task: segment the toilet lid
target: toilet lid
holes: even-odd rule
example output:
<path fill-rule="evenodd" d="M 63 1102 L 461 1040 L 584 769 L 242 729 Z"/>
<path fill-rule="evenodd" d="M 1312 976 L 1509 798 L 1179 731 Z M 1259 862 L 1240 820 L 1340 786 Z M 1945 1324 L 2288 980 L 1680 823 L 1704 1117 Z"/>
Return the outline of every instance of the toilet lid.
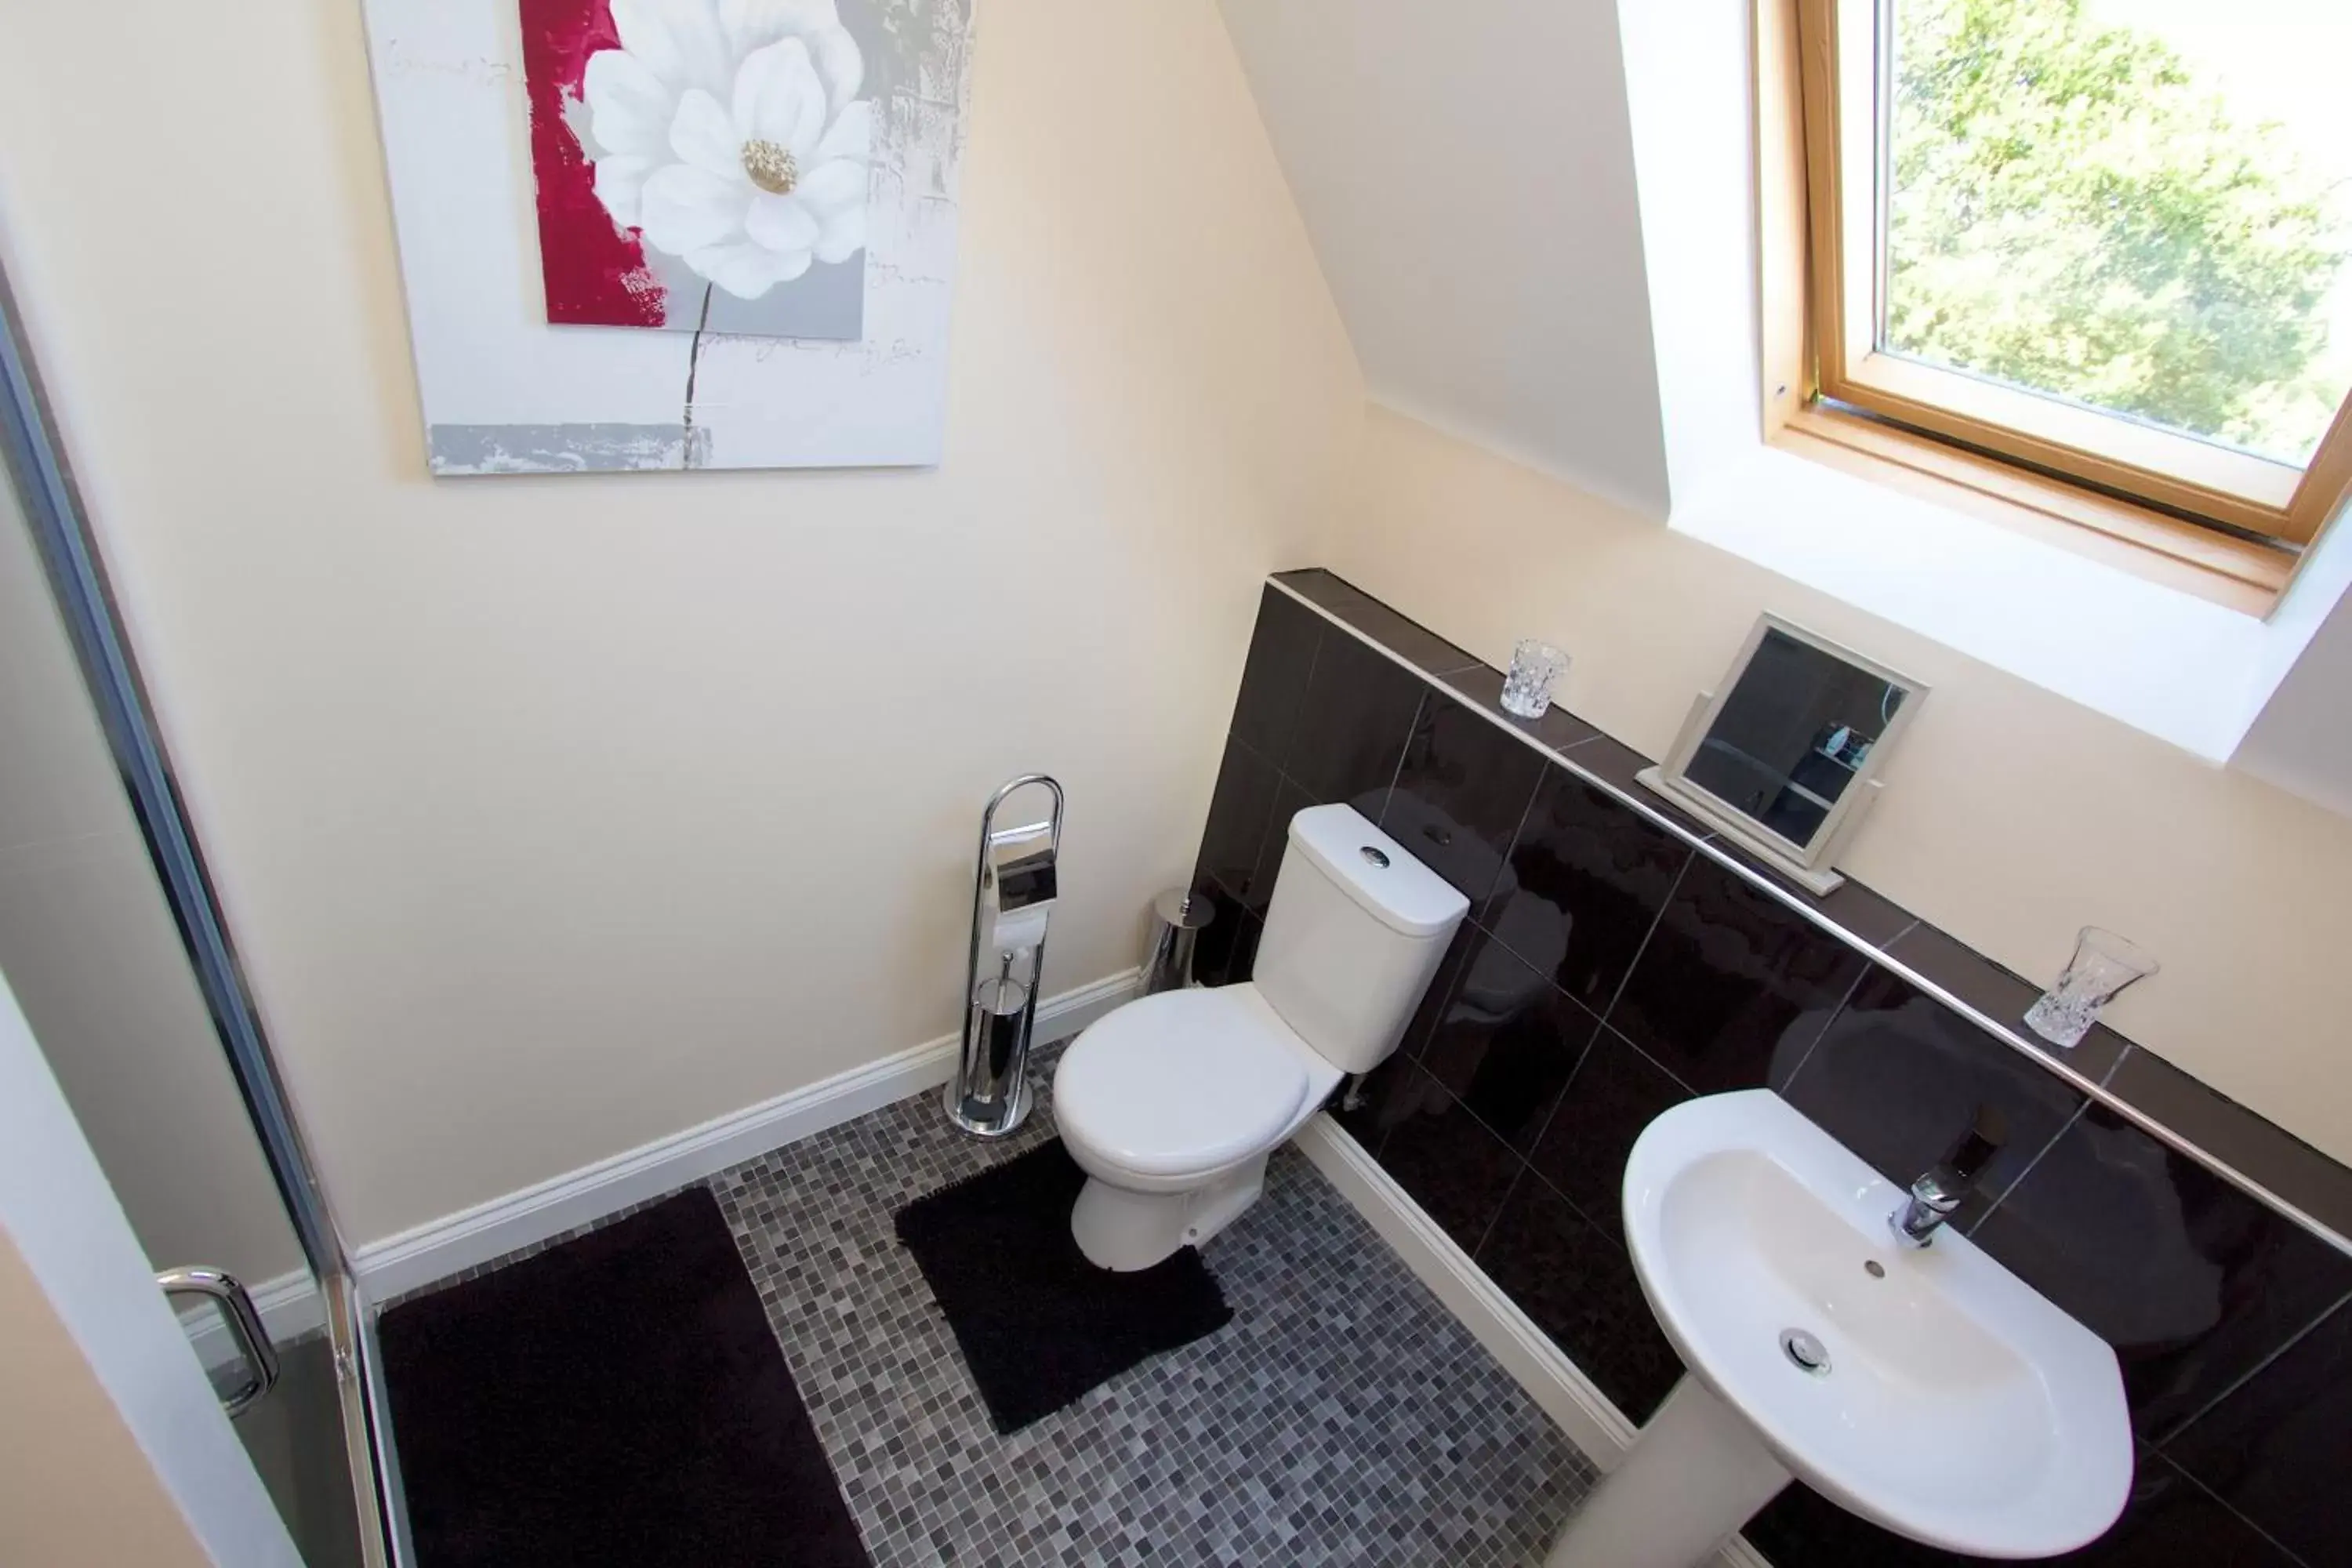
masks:
<path fill-rule="evenodd" d="M 1301 1104 L 1309 1085 L 1298 1042 L 1252 986 L 1168 992 L 1119 1007 L 1087 1029 L 1067 1049 L 1055 1075 L 1054 1098 L 1055 1119 L 1104 1155 L 1139 1175 L 1171 1175 L 1207 1171 L 1271 1148 Z"/>

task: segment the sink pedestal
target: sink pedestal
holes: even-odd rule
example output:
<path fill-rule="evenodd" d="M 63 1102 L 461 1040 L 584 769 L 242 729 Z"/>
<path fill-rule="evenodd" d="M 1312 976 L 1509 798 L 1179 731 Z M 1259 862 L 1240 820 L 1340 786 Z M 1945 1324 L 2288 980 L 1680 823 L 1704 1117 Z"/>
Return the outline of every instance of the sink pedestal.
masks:
<path fill-rule="evenodd" d="M 1684 1376 L 1614 1469 L 1600 1482 L 1569 1524 L 1546 1560 L 1546 1568 L 1690 1568 L 1702 1563 L 1792 1479 L 1791 1474 L 1768 1448 L 1754 1426 L 1694 1376 Z"/>

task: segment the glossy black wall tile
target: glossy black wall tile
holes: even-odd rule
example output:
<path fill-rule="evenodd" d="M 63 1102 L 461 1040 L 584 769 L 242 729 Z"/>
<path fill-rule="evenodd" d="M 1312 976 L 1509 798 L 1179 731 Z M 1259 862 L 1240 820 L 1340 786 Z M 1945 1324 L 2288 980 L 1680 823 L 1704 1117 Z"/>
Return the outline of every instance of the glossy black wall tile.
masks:
<path fill-rule="evenodd" d="M 1644 808 L 1681 826 L 1696 839 L 1708 838 L 1714 830 L 1696 817 L 1639 784 L 1637 774 L 1653 764 L 1652 759 L 1604 734 L 1577 747 L 1573 762 L 1641 803 Z"/>
<path fill-rule="evenodd" d="M 1321 803 L 1347 802 L 1370 819 L 1378 819 L 1402 757 L 1410 728 L 1423 700 L 1424 685 L 1418 678 L 1349 637 L 1335 633 L 1322 639 L 1287 749 L 1278 763 L 1285 774 Z"/>
<path fill-rule="evenodd" d="M 1482 665 L 1448 673 L 1445 682 L 1484 710 L 1498 718 L 1522 734 L 1555 750 L 1565 752 L 1601 735 L 1595 727 L 1555 705 L 1536 720 L 1525 719 L 1503 708 L 1499 700 L 1506 681 L 1502 672 Z"/>
<path fill-rule="evenodd" d="M 2352 1290 L 2352 1259 L 2102 1106 L 2087 1109 L 1973 1231 L 1972 1238 L 2021 1278 L 2116 1348 L 2137 1431 L 2159 1442 L 2223 1394 Z"/>
<path fill-rule="evenodd" d="M 1536 1172 L 1596 1225 L 1615 1236 L 1622 1235 L 1622 1182 L 1624 1167 L 1635 1140 L 1656 1116 L 1689 1096 L 1688 1089 L 1605 1026 L 1596 1033 L 1546 1125 L 1531 1160 Z"/>
<path fill-rule="evenodd" d="M 1765 1085 L 1775 1062 L 1793 1061 L 1812 1045 L 1868 964 L 1861 955 L 1711 859 L 1700 856 L 1690 861 L 1607 1018 L 1612 1026 L 1695 1090 L 1705 1093 Z"/>
<path fill-rule="evenodd" d="M 1408 1063 L 1390 1079 L 1377 1120 L 1388 1125 L 1375 1155 L 1381 1164 L 1464 1250 L 1475 1255 L 1524 1165 L 1522 1161 L 1419 1066 Z"/>
<path fill-rule="evenodd" d="M 2023 1026 L 2022 1020 L 2042 989 L 1960 943 L 1941 930 L 1924 924 L 1916 925 L 1885 947 L 1887 954 L 1979 1014 L 2015 1029 L 2019 1036 L 2042 1054 L 2095 1082 L 2105 1082 L 2130 1047 L 2128 1042 L 2105 1025 L 2096 1025 L 2075 1047 L 2061 1047 L 2043 1041 Z M 2053 960 L 2053 977 L 2066 957 L 2061 953 Z"/>
<path fill-rule="evenodd" d="M 1486 933 L 1466 919 L 1455 932 L 1402 1037 L 1397 1054 L 1419 1061 L 1425 1045 L 1443 1015 L 1465 966 L 1486 942 Z"/>
<path fill-rule="evenodd" d="M 1279 574 L 1279 580 L 1429 674 L 1439 675 L 1480 667 L 1480 660 L 1427 630 L 1387 605 L 1320 568 Z"/>
<path fill-rule="evenodd" d="M 1421 702 L 1390 793 L 1378 820 L 1381 826 L 1478 907 L 1491 893 L 1545 768 L 1541 755 L 1453 699 L 1433 690 Z"/>
<path fill-rule="evenodd" d="M 2352 1171 L 2141 1047 L 2133 1047 L 2124 1055 L 2106 1084 L 2126 1101 L 2221 1160 L 2273 1194 L 2289 1194 L 2301 1209 L 2342 1235 L 2352 1236 Z"/>
<path fill-rule="evenodd" d="M 1263 591 L 1257 619 L 1230 727 L 1230 733 L 1248 744 L 1279 768 L 1309 680 L 1325 623 L 1316 614 L 1270 585 Z"/>
<path fill-rule="evenodd" d="M 1314 796 L 1286 776 L 1277 780 L 1273 808 L 1259 851 L 1257 879 L 1258 899 L 1254 906 L 1261 917 L 1268 906 L 1288 847 L 1291 824 L 1298 813 L 1320 803 Z"/>
<path fill-rule="evenodd" d="M 1335 612 L 1349 624 L 1397 652 L 1427 673 L 1440 676 L 1479 666 L 1479 660 L 1465 651 L 1431 634 L 1381 601 L 1360 594 L 1336 605 Z"/>
<path fill-rule="evenodd" d="M 1341 603 L 1368 597 L 1363 591 L 1325 568 L 1310 567 L 1278 572 L 1273 574 L 1273 579 L 1304 598 L 1326 609 L 1334 609 Z"/>
<path fill-rule="evenodd" d="M 1538 1326 L 1562 1346 L 1573 1346 L 1579 1364 L 1622 1411 L 1637 1423 L 1647 1419 L 1684 1372 L 1680 1361 L 1652 1316 L 1622 1246 L 1540 1181 L 1528 1175 L 1514 1187 L 1475 1258 L 1482 1268 Z"/>
<path fill-rule="evenodd" d="M 1364 1150 L 1376 1157 L 1388 1132 L 1400 1121 L 1413 1112 L 1412 1097 L 1428 1080 L 1414 1060 L 1401 1049 L 1359 1081 L 1344 1082 L 1330 1109 L 1334 1118 Z"/>
<path fill-rule="evenodd" d="M 2080 1093 L 1892 973 L 1874 970 L 1858 985 L 1819 1039 L 1786 1076 L 1775 1068 L 1771 1087 L 1890 1181 L 1904 1186 L 1942 1159 L 1986 1110 L 2000 1128 L 2000 1148 L 1975 1182 L 1975 1195 L 1954 1216 L 1954 1223 L 1969 1226 L 2041 1156 L 2087 1102 Z"/>
<path fill-rule="evenodd" d="M 2087 1547 L 2044 1561 L 2066 1568 L 2298 1568 L 2292 1558 L 2161 1457 L 2143 1447 L 2137 1458 L 2133 1488 L 2123 1515 L 2109 1532 Z M 1948 1568 L 1992 1561 L 1937 1550 L 1884 1531 L 1796 1483 L 1751 1520 L 1742 1534 L 1779 1568 Z"/>
<path fill-rule="evenodd" d="M 1214 910 L 1210 924 L 1197 934 L 1194 954 L 1194 976 L 1200 983 L 1212 986 L 1248 980 L 1263 924 L 1258 916 L 1246 909 L 1238 899 L 1210 879 L 1195 879 L 1194 892 L 1209 899 Z"/>
<path fill-rule="evenodd" d="M 2132 1492 L 2121 1519 L 2106 1535 L 2086 1547 L 2053 1561 L 2071 1568 L 2294 1568 L 2293 1561 L 2276 1543 L 2161 1456 L 2143 1448 L 2138 1453 Z"/>
<path fill-rule="evenodd" d="M 1510 850 L 1507 871 L 1478 918 L 1518 954 L 1547 973 L 1569 994 L 1599 1013 L 1610 1005 L 1694 849 L 1673 835 L 1626 810 L 1588 784 L 1557 766 L 1549 768 Z"/>
<path fill-rule="evenodd" d="M 1467 662 L 1444 675 L 1461 700 L 1358 640 L 1352 626 L 1431 673 L 1467 657 L 1325 572 L 1284 575 L 1344 626 L 1271 590 L 1262 610 L 1195 876 L 1220 912 L 1201 943 L 1197 971 L 1210 984 L 1249 976 L 1291 815 L 1308 805 L 1344 799 L 1370 816 L 1474 900 L 1398 1050 L 1333 1113 L 1367 1151 L 1630 1417 L 1646 1418 L 1681 1370 L 1642 1297 L 1621 1238 L 1622 1175 L 1632 1143 L 1656 1115 L 1690 1094 L 1769 1084 L 1895 1183 L 1933 1163 L 1982 1105 L 1999 1110 L 2008 1136 L 1961 1223 L 1976 1241 L 2116 1347 L 2143 1450 L 2134 1499 L 2115 1531 L 2061 1563 L 2141 1568 L 2161 1563 L 2352 1568 L 2352 1526 L 2333 1497 L 2351 1466 L 2352 1257 L 2042 1070 L 2045 1059 L 2090 1076 L 2340 1230 L 2352 1228 L 2352 1173 L 2104 1027 L 2074 1052 L 2018 1048 L 1870 960 L 1873 948 L 2004 1027 L 2021 1018 L 2038 989 L 1857 883 L 1817 900 L 1727 846 L 1634 781 L 1647 760 L 1559 709 L 1511 733 L 1469 706 L 1492 708 L 1501 675 Z M 1969 1563 L 1896 1538 L 1796 1487 L 1760 1515 L 1748 1533 L 1780 1568 Z M 1600 788 L 1520 741 L 1538 741 L 1607 782 Z"/>
<path fill-rule="evenodd" d="M 1423 1067 L 1485 1124 L 1521 1155 L 1530 1151 L 1600 1022 L 1494 939 L 1480 933 L 1421 1053 Z"/>
<path fill-rule="evenodd" d="M 2347 1484 L 2352 1484 L 2352 1305 L 2339 1308 L 2164 1447 L 2168 1458 L 2314 1568 L 2340 1568 L 2352 1563 L 2352 1531 L 2347 1531 Z"/>
<path fill-rule="evenodd" d="M 1237 737 L 1229 740 L 1214 791 L 1196 868 L 1197 875 L 1211 879 L 1245 906 L 1262 914 L 1269 899 L 1278 852 L 1260 869 L 1261 851 L 1266 841 L 1280 778 L 1273 765 Z"/>
<path fill-rule="evenodd" d="M 1778 868 L 1726 836 L 1718 834 L 1712 841 L 1712 847 L 1782 891 L 1786 897 L 1821 915 L 1871 947 L 1883 947 L 1918 923 L 1907 910 L 1863 884 L 1848 879 L 1829 894 L 1819 895 L 1797 885 Z"/>

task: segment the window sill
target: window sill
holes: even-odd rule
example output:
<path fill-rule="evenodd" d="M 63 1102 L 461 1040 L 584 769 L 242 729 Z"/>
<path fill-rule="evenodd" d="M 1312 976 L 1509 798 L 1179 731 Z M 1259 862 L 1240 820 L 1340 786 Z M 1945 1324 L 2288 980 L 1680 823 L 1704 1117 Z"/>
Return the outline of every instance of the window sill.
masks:
<path fill-rule="evenodd" d="M 2266 700 L 2352 578 L 2352 528 L 2336 530 L 2306 553 L 2294 584 L 2265 618 L 2244 591 L 2230 605 L 2219 594 L 2190 592 L 2177 576 L 2211 579 L 2227 574 L 2158 566 L 2145 551 L 2110 561 L 2094 531 L 2014 505 L 1991 521 L 1983 508 L 1998 499 L 1796 428 L 1767 443 L 1752 423 L 1741 442 L 1727 437 L 1703 475 L 1686 470 L 1667 526 L 2217 763 L 2228 762 Z"/>
<path fill-rule="evenodd" d="M 1759 7 L 1724 6 L 1696 22 L 1686 7 L 1623 5 L 1620 18 L 1671 501 L 1668 528 L 2212 762 L 2226 763 L 2352 579 L 2352 526 L 2332 530 L 2304 555 L 2292 584 L 2264 616 L 2240 588 L 2208 597 L 2171 568 L 2098 541 L 2096 531 L 2014 508 L 1990 518 L 1981 489 L 1948 483 L 1931 487 L 1902 462 L 1861 463 L 1843 444 L 1784 426 L 1768 445 L 1759 395 L 1804 384 L 1789 302 L 1799 283 L 1784 262 L 1803 241 L 1786 203 L 1771 205 L 1790 146 L 1755 110 Z"/>
<path fill-rule="evenodd" d="M 2107 498 L 1916 435 L 1825 408 L 1807 407 L 1787 416 L 1768 443 L 1781 451 L 1970 515 L 2153 583 L 2259 619 L 2271 614 L 2294 572 L 2294 555 L 2196 526 L 2150 510 Z"/>

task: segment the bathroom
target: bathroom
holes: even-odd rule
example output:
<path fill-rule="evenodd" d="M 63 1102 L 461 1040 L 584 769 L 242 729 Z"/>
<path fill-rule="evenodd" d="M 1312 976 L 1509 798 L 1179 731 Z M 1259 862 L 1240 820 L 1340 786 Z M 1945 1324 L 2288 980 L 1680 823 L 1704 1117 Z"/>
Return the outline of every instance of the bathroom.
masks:
<path fill-rule="evenodd" d="M 1543 1563 L 1688 1369 L 1635 1268 L 1623 1186 L 1637 1136 L 1671 1110 L 1760 1089 L 1901 1197 L 1993 1106 L 2002 1135 L 1948 1226 L 1916 1256 L 1874 1236 L 1885 1278 L 1979 1256 L 2114 1353 L 2104 1477 L 2060 1562 L 2318 1566 L 2352 1560 L 2336 1479 L 2352 1430 L 2352 1103 L 2339 957 L 2352 939 L 2352 532 L 2200 526 L 2088 489 L 2035 509 L 1830 438 L 1821 411 L 1774 412 L 1804 250 L 1797 135 L 1790 27 L 1858 4 L 1341 5 L 1335 0 L 972 0 L 953 202 L 953 284 L 922 459 L 640 472 L 436 473 L 439 345 L 415 269 L 437 252 L 396 107 L 470 90 L 513 117 L 506 237 L 540 288 L 523 61 L 385 32 L 401 3 L 85 7 L 14 4 L 0 17 L 0 263 L 11 306 L 0 910 L 9 1136 L 0 1139 L 0 1310 L 9 1325 L 0 1561 L 263 1563 L 832 1560 L 797 1538 L 724 1542 L 736 1496 L 649 1441 L 626 1478 L 502 1504 L 521 1542 L 446 1548 L 449 1486 L 511 1458 L 404 1428 L 399 1323 L 581 1259 L 698 1191 L 735 1237 L 791 1453 L 842 1562 Z M 1056 1140 L 1055 1072 L 1088 1028 L 1138 1001 L 1153 900 L 1180 888 L 1216 912 L 1191 954 L 1202 997 L 1253 984 L 1298 812 L 1337 805 L 1463 899 L 1391 1052 L 1280 1131 L 1257 1195 L 1193 1255 L 1230 1317 L 1003 1434 L 898 1211 Z M 1650 784 L 1767 614 L 1905 678 L 1919 696 L 1822 894 Z M 940 1110 L 971 995 L 975 832 L 998 786 L 1039 772 L 1066 795 L 1023 1125 L 1003 1142 L 966 1138 Z M 1709 1560 L 1829 1564 L 1971 1562 L 1799 1475 Z M 2091 927 L 2120 932 L 2158 961 L 2077 1047 L 2038 1047 L 2021 1018 Z M 278 1383 L 231 1419 L 238 1326 L 151 1277 L 206 1267 L 250 1285 Z M 2340 25 L 2306 6 L 2233 6 L 2288 105 Z M 609 1396 L 583 1373 L 574 1441 L 719 1427 Z M 1496 700 L 1522 639 L 1567 652 L 1544 718 L 1517 721 Z M 583 1520 L 651 1531 L 622 1556 L 533 1546 Z M 518 1306 L 594 1321 L 599 1301 L 547 1290 Z M 499 1409 L 499 1374 L 424 1385 Z M 649 1526 L 649 1494 L 722 1499 Z M 465 0 L 505 28 L 544 0 Z M 727 451 L 725 383 L 705 380 L 702 410 Z M 1920 1415 L 1924 1469 L 1962 1439 Z M 2239 62 L 2226 26 L 2177 33 Z M 198 1355 L 152 1353 L 193 1322 Z"/>

